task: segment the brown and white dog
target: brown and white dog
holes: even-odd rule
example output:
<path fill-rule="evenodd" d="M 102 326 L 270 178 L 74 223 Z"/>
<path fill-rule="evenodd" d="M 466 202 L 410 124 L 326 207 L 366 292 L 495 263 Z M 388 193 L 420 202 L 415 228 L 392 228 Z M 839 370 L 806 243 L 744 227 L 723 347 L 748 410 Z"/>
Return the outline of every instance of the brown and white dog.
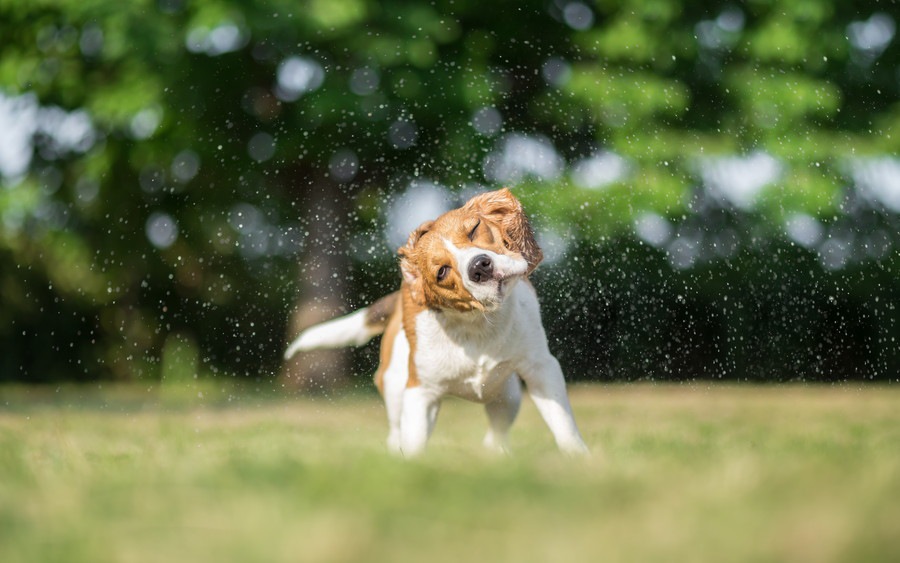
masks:
<path fill-rule="evenodd" d="M 575 423 L 559 364 L 549 351 L 534 289 L 527 278 L 543 257 L 520 203 L 507 188 L 475 196 L 463 206 L 419 226 L 400 250 L 402 277 L 401 289 L 352 314 L 311 327 L 301 333 L 284 354 L 287 358 L 302 350 L 362 344 L 384 332 L 375 382 L 385 402 L 389 424 L 388 447 L 407 456 L 423 451 L 437 417 L 442 398 L 451 395 L 485 404 L 490 427 L 484 440 L 485 446 L 502 451 L 507 450 L 509 429 L 517 414 L 521 399 L 521 378 L 561 450 L 570 453 L 588 452 Z"/>

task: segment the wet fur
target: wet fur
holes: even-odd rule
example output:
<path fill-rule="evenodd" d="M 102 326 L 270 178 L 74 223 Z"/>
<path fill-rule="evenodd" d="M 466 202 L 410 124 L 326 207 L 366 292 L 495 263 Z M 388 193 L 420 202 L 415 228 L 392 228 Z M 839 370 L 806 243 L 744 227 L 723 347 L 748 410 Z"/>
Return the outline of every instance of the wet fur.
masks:
<path fill-rule="evenodd" d="M 383 332 L 379 367 L 374 380 L 384 399 L 388 416 L 390 449 L 408 456 L 422 452 L 436 421 L 443 397 L 453 395 L 484 404 L 490 422 L 484 445 L 504 452 L 508 447 L 508 431 L 518 412 L 523 382 L 561 450 L 570 453 L 588 452 L 575 424 L 559 364 L 549 352 L 535 292 L 527 278 L 543 258 L 522 206 L 509 190 L 504 189 L 475 196 L 463 206 L 419 226 L 400 250 L 401 290 L 381 299 L 349 322 L 331 321 L 305 331 L 288 350 L 296 350 L 300 341 L 335 343 L 335 327 L 340 328 L 347 343 L 354 343 L 374 332 Z M 490 276 L 474 277 L 469 269 L 485 256 L 491 262 Z"/>

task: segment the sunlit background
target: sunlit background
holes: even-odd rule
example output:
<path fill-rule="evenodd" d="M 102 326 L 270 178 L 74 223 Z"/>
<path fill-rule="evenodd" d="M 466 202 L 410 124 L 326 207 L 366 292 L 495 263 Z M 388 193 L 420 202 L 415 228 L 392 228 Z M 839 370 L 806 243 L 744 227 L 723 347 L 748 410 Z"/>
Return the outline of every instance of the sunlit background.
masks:
<path fill-rule="evenodd" d="M 900 296 L 900 55 L 897 7 L 885 2 L 624 0 L 620 2 L 380 2 L 359 0 L 245 2 L 168 0 L 116 3 L 57 1 L 0 4 L 0 381 L 96 380 L 158 381 L 167 377 L 246 377 L 302 389 L 366 384 L 378 356 L 374 347 L 280 363 L 283 346 L 304 325 L 363 306 L 398 286 L 395 252 L 413 228 L 483 190 L 509 185 L 529 210 L 547 259 L 535 274 L 551 348 L 572 380 L 896 380 L 900 367 L 898 311 Z"/>

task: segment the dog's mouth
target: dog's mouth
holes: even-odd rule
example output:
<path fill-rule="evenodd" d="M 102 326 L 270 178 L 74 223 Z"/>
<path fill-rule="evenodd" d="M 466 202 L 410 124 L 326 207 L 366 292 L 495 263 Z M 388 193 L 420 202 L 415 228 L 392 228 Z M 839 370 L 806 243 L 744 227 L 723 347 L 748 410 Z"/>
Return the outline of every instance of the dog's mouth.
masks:
<path fill-rule="evenodd" d="M 486 311 L 492 311 L 498 309 L 508 297 L 514 286 L 524 275 L 518 273 L 497 278 L 486 284 L 487 286 L 494 285 L 495 291 L 488 295 L 483 297 L 480 302 Z"/>
<path fill-rule="evenodd" d="M 497 279 L 497 288 L 498 294 L 502 294 L 506 289 L 510 287 L 520 279 L 523 277 L 523 274 L 515 273 Z"/>

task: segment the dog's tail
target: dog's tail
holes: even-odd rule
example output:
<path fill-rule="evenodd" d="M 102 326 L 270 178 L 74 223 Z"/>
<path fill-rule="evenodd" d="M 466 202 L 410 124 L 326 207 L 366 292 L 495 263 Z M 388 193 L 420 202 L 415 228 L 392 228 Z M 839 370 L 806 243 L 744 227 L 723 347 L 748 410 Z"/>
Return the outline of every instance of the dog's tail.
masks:
<path fill-rule="evenodd" d="M 342 317 L 337 318 L 308 328 L 301 332 L 295 340 L 291 342 L 284 354 L 284 359 L 290 359 L 296 352 L 324 348 L 336 348 L 348 346 L 361 346 L 377 335 L 383 333 L 396 306 L 399 292 L 394 292 L 379 299 L 369 306 Z"/>

